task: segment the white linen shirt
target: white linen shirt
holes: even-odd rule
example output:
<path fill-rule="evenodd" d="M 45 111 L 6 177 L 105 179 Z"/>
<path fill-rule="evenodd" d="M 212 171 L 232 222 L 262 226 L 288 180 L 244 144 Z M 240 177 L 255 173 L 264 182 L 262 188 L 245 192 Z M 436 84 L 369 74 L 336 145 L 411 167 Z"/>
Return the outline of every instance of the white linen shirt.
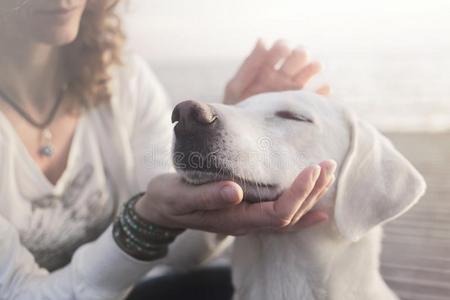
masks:
<path fill-rule="evenodd" d="M 170 159 L 170 149 L 172 131 L 169 104 L 162 88 L 143 60 L 130 54 L 124 60 L 124 64 L 114 69 L 111 82 L 112 96 L 110 103 L 101 105 L 85 113 L 77 125 L 69 154 L 67 166 L 61 177 L 55 185 L 50 182 L 34 162 L 5 116 L 0 113 L 0 300 L 61 300 L 122 299 L 129 288 L 157 264 L 166 264 L 180 268 L 187 268 L 202 262 L 218 253 L 229 242 L 214 235 L 193 231 L 186 231 L 171 245 L 168 257 L 155 262 L 144 262 L 136 260 L 124 253 L 114 242 L 110 224 L 124 202 L 135 193 L 146 190 L 146 185 L 152 177 L 162 172 L 173 171 Z"/>

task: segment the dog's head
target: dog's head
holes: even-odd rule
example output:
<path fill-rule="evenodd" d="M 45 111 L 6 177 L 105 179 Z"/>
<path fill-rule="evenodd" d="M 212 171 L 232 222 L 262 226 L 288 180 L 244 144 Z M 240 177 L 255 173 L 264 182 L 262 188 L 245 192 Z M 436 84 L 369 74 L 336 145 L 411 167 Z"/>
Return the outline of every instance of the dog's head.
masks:
<path fill-rule="evenodd" d="M 287 92 L 262 94 L 250 98 L 236 106 L 209 104 L 187 101 L 178 104 L 173 111 L 172 121 L 175 122 L 174 163 L 177 170 L 188 183 L 197 184 L 220 180 L 234 180 L 242 186 L 245 199 L 250 202 L 274 200 L 288 187 L 303 168 L 326 159 L 333 159 L 338 163 L 337 182 L 321 202 L 334 208 L 334 221 L 342 235 L 352 240 L 356 240 L 373 227 L 400 215 L 416 202 L 425 191 L 425 184 L 421 176 L 405 158 L 393 147 L 391 143 L 368 124 L 361 121 L 353 114 L 333 101 L 311 93 L 291 91 Z"/>

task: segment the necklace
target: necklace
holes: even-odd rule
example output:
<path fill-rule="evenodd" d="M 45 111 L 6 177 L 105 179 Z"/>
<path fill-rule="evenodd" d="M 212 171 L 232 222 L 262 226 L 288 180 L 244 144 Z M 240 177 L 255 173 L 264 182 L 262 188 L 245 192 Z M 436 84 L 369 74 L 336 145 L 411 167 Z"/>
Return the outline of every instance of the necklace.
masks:
<path fill-rule="evenodd" d="M 10 105 L 15 111 L 29 123 L 33 126 L 41 130 L 40 144 L 38 152 L 40 156 L 48 157 L 48 158 L 52 156 L 54 152 L 54 148 L 52 144 L 52 134 L 49 128 L 49 126 L 52 122 L 64 97 L 67 86 L 65 85 L 61 89 L 57 98 L 49 114 L 45 120 L 41 122 L 37 121 L 31 116 L 21 107 L 4 93 L 4 92 L 0 90 L 0 99 L 4 101 Z"/>

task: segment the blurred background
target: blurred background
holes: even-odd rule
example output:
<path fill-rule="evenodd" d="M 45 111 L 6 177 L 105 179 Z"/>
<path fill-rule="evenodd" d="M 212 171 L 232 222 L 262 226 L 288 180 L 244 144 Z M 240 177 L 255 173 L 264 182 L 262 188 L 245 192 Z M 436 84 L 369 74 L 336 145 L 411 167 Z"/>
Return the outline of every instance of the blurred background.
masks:
<path fill-rule="evenodd" d="M 279 38 L 285 39 L 292 46 L 300 45 L 309 49 L 312 57 L 320 60 L 325 66 L 322 80 L 330 83 L 337 98 L 350 104 L 372 122 L 384 129 L 407 130 L 441 130 L 450 128 L 450 0 L 380 0 L 376 1 L 356 0 L 329 1 L 325 0 L 306 1 L 296 0 L 188 0 L 129 0 L 125 9 L 126 25 L 131 47 L 149 61 L 164 83 L 169 93 L 175 101 L 191 98 L 206 101 L 217 101 L 221 99 L 224 84 L 251 49 L 257 38 L 261 37 L 268 44 Z"/>
<path fill-rule="evenodd" d="M 292 46 L 302 46 L 309 49 L 312 57 L 321 61 L 325 66 L 324 72 L 309 88 L 326 81 L 332 86 L 333 96 L 354 108 L 359 114 L 381 129 L 424 175 L 428 184 L 428 194 L 410 212 L 386 226 L 382 262 L 382 272 L 389 285 L 405 300 L 450 300 L 450 0 L 380 0 L 376 1 L 356 0 L 324 1 L 275 0 L 130 0 L 123 9 L 129 42 L 128 47 L 142 55 L 151 65 L 163 83 L 174 102 L 189 99 L 205 101 L 220 101 L 227 81 L 234 73 L 257 39 L 262 37 L 268 45 L 278 38 L 285 39 Z"/>

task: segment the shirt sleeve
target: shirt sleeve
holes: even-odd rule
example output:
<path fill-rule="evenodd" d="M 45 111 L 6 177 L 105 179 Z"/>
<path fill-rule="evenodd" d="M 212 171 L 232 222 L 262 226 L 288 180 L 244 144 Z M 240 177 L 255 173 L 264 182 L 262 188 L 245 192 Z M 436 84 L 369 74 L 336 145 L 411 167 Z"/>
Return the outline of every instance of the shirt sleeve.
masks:
<path fill-rule="evenodd" d="M 29 251 L 21 244 L 17 231 L 8 221 L 0 216 L 0 300 L 44 300 L 105 300 L 122 299 L 132 284 L 136 282 L 150 270 L 157 262 L 144 262 L 136 260 L 121 251 L 114 241 L 112 236 L 111 227 L 96 241 L 85 245 L 76 251 L 71 263 L 60 270 L 50 273 L 44 269 L 40 268 Z"/>

